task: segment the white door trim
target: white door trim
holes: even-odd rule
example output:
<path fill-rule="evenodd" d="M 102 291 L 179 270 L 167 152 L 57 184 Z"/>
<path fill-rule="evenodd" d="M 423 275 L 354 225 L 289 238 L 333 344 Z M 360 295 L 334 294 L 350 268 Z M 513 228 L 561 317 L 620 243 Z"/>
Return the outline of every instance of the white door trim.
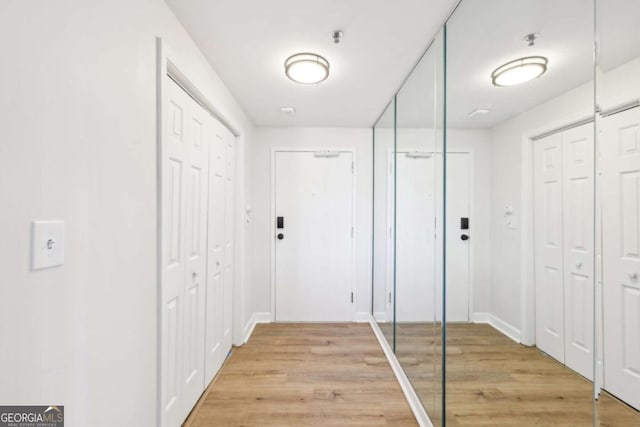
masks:
<path fill-rule="evenodd" d="M 594 119 L 593 109 L 584 109 L 579 112 L 548 124 L 542 127 L 528 130 L 522 133 L 521 142 L 521 222 L 521 257 L 520 261 L 521 271 L 520 283 L 521 291 L 520 312 L 521 318 L 519 342 L 527 346 L 532 346 L 536 344 L 535 336 L 536 332 L 535 303 L 535 256 L 534 237 L 535 233 L 534 220 L 534 200 L 533 190 L 534 186 L 533 149 L 534 142 L 541 136 L 554 133 Z M 594 281 L 596 276 L 594 271 Z"/>
<path fill-rule="evenodd" d="M 170 78 L 183 88 L 191 97 L 215 118 L 231 131 L 236 138 L 237 153 L 242 153 L 242 156 L 236 154 L 236 177 L 244 175 L 244 162 L 237 159 L 243 158 L 245 137 L 240 126 L 227 118 L 199 89 L 197 84 L 185 72 L 188 68 L 186 64 L 179 60 L 169 45 L 161 38 L 157 36 L 156 41 L 156 225 L 156 323 L 156 403 L 156 426 L 163 426 L 162 411 L 162 340 L 163 286 L 166 280 L 162 265 L 162 249 L 163 245 L 162 224 L 162 190 L 164 145 L 163 120 L 165 114 L 164 105 L 167 96 L 166 82 Z M 243 343 L 242 307 L 244 307 L 244 228 L 239 226 L 235 228 L 236 251 L 236 264 L 241 268 L 235 268 L 234 277 L 233 332 L 233 344 Z M 244 204 L 244 192 L 238 183 L 243 180 L 236 179 L 236 192 L 237 196 L 235 216 L 238 224 L 243 224 L 241 208 Z"/>
<path fill-rule="evenodd" d="M 358 299 L 358 295 L 356 287 L 357 280 L 356 273 L 356 251 L 357 245 L 356 239 L 358 227 L 356 220 L 356 204 L 357 198 L 356 189 L 357 175 L 358 171 L 356 166 L 357 164 L 356 151 L 355 147 L 342 148 L 338 147 L 272 147 L 271 152 L 270 168 L 271 172 L 270 181 L 270 215 L 269 230 L 271 243 L 270 248 L 271 273 L 270 278 L 270 300 L 271 322 L 275 322 L 276 310 L 275 302 L 276 300 L 276 291 L 275 287 L 276 279 L 276 250 L 274 232 L 276 221 L 276 212 L 275 210 L 276 198 L 275 175 L 276 153 L 281 152 L 308 152 L 312 153 L 316 152 L 325 151 L 348 153 L 352 155 L 353 166 L 352 185 L 352 223 L 354 229 L 351 248 L 351 291 L 354 297 L 351 307 L 351 317 L 352 321 L 356 321 L 356 308 Z"/>

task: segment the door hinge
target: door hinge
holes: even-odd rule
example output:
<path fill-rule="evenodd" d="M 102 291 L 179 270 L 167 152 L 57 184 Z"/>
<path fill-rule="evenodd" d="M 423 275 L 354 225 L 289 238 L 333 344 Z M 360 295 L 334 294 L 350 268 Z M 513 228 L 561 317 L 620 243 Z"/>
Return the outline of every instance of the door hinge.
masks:
<path fill-rule="evenodd" d="M 354 238 L 355 234 L 355 231 L 353 225 L 351 228 L 351 238 Z"/>
<path fill-rule="evenodd" d="M 355 163 L 352 161 L 351 165 L 352 173 L 352 175 L 355 171 Z"/>
<path fill-rule="evenodd" d="M 391 292 L 389 292 L 388 295 L 388 302 L 389 304 L 393 301 L 391 301 L 392 296 Z"/>
<path fill-rule="evenodd" d="M 352 305 L 354 301 L 354 294 L 355 293 L 351 292 L 351 301 Z"/>

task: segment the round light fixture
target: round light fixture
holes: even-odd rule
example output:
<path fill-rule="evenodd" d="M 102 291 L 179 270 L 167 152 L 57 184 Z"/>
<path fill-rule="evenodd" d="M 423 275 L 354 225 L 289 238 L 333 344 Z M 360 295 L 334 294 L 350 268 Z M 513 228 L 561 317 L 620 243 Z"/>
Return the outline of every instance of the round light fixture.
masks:
<path fill-rule="evenodd" d="M 546 72 L 548 62 L 547 58 L 540 56 L 531 56 L 517 59 L 509 62 L 495 69 L 491 75 L 493 85 L 502 87 L 518 85 L 537 78 Z"/>
<path fill-rule="evenodd" d="M 297 83 L 304 84 L 317 84 L 327 79 L 329 75 L 329 64 L 327 60 L 319 55 L 311 53 L 300 53 L 290 56 L 285 62 L 285 72 L 288 78 Z"/>

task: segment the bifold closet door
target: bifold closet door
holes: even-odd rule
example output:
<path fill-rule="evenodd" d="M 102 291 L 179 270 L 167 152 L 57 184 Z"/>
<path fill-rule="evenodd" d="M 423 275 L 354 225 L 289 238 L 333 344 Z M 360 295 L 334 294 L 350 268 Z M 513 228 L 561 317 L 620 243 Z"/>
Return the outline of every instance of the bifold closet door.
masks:
<path fill-rule="evenodd" d="M 593 380 L 594 285 L 594 125 L 590 123 L 570 129 L 562 133 L 563 155 L 563 213 L 564 297 L 565 365 L 589 379 Z"/>
<path fill-rule="evenodd" d="M 640 410 L 640 107 L 632 109 L 603 118 L 599 144 L 602 157 L 603 183 L 602 187 L 603 217 L 603 305 L 604 357 L 604 385 L 605 389 L 635 408 Z"/>
<path fill-rule="evenodd" d="M 210 151 L 209 190 L 209 224 L 207 284 L 206 337 L 205 374 L 206 384 L 212 380 L 220 368 L 226 355 L 222 342 L 223 332 L 223 292 L 225 253 L 225 228 L 226 214 L 225 210 L 226 190 L 226 156 L 227 142 L 232 136 L 224 126 L 213 118 L 213 130 L 212 147 Z"/>
<path fill-rule="evenodd" d="M 204 389 L 204 331 L 206 291 L 207 211 L 208 198 L 209 114 L 172 81 L 168 80 L 166 86 L 167 101 L 165 105 L 162 180 L 162 239 L 163 289 L 162 336 L 162 409 L 165 426 L 181 425 Z"/>
<path fill-rule="evenodd" d="M 593 379 L 593 343 L 594 311 L 593 307 L 594 231 L 594 157 L 593 124 L 585 124 L 546 137 L 534 142 L 534 199 L 536 307 L 536 344 L 538 348 L 587 378 Z"/>
<path fill-rule="evenodd" d="M 234 255 L 235 247 L 234 243 L 235 233 L 235 179 L 235 141 L 232 134 L 227 131 L 224 138 L 225 146 L 225 185 L 224 208 L 225 215 L 224 230 L 224 257 L 223 290 L 222 347 L 224 356 L 231 350 L 232 344 L 232 320 L 234 277 L 235 272 L 234 267 Z"/>
<path fill-rule="evenodd" d="M 564 364 L 564 314 L 562 208 L 562 134 L 555 134 L 534 142 L 534 212 L 535 246 L 536 330 L 536 345 L 540 349 Z"/>

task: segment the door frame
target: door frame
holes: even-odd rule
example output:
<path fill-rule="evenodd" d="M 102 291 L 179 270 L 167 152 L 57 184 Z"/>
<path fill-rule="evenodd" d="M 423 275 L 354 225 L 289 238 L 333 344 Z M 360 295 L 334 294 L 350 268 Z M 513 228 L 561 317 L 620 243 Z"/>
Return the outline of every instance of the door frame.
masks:
<path fill-rule="evenodd" d="M 356 273 L 356 251 L 357 247 L 356 242 L 357 233 L 358 229 L 356 221 L 357 181 L 357 166 L 356 151 L 355 147 L 333 147 L 329 146 L 319 147 L 314 146 L 312 147 L 272 147 L 271 152 L 270 171 L 271 169 L 270 186 L 270 220 L 269 224 L 270 242 L 270 261 L 271 265 L 270 286 L 270 309 L 271 313 L 270 322 L 276 322 L 276 247 L 275 234 L 273 233 L 276 221 L 276 155 L 279 152 L 312 153 L 325 151 L 345 153 L 350 153 L 352 156 L 352 216 L 353 236 L 351 240 L 351 281 L 350 285 L 353 296 L 353 302 L 351 305 L 351 320 L 356 322 L 356 308 L 358 299 L 358 295 L 356 287 L 357 280 Z"/>
<path fill-rule="evenodd" d="M 234 136 L 237 149 L 235 159 L 236 164 L 235 173 L 236 177 L 235 190 L 237 195 L 235 205 L 236 224 L 242 224 L 242 206 L 244 202 L 244 191 L 240 184 L 245 179 L 239 180 L 238 177 L 244 177 L 244 163 L 237 160 L 244 157 L 245 136 L 239 125 L 225 116 L 200 89 L 201 85 L 191 78 L 191 73 L 184 71 L 189 69 L 187 63 L 180 60 L 163 38 L 156 37 L 155 49 L 156 59 L 156 145 L 155 149 L 156 185 L 156 239 L 155 243 L 156 259 L 156 396 L 156 426 L 163 426 L 162 385 L 163 381 L 162 362 L 163 287 L 166 281 L 162 261 L 164 238 L 162 231 L 163 212 L 162 207 L 163 186 L 162 182 L 164 170 L 163 161 L 165 152 L 164 119 L 166 114 L 164 106 L 167 95 L 166 86 L 170 78 L 176 83 L 193 99 L 211 115 L 229 129 Z M 233 281 L 232 332 L 232 344 L 237 345 L 244 343 L 242 319 L 244 302 L 244 227 L 236 226 L 234 231 L 235 247 L 235 264 Z"/>
<path fill-rule="evenodd" d="M 395 176 L 394 171 L 395 163 L 392 156 L 396 153 L 418 152 L 438 156 L 442 156 L 442 152 L 429 150 L 397 150 L 390 147 L 387 151 L 387 202 L 386 239 L 386 289 L 385 300 L 387 323 L 393 320 L 393 312 L 389 304 L 388 299 L 389 292 L 392 292 L 393 273 L 394 269 L 393 262 L 393 252 L 395 248 L 393 245 L 393 236 L 395 236 L 395 229 L 392 236 L 389 230 L 394 228 L 391 220 L 395 213 L 389 201 L 389 189 L 393 183 Z M 467 310 L 468 322 L 473 322 L 473 310 L 472 310 L 474 291 L 474 255 L 475 239 L 472 238 L 469 247 L 468 267 L 467 306 Z M 469 157 L 469 212 L 470 218 L 475 218 L 475 208 L 474 197 L 475 193 L 474 166 L 474 151 L 471 149 L 455 149 L 451 150 L 447 150 L 447 154 L 467 154 Z M 441 189 L 441 187 L 436 183 L 436 189 Z M 436 245 L 436 254 L 437 256 L 438 245 Z M 395 294 L 391 304 L 395 301 Z M 442 309 L 440 306 L 440 314 L 442 314 Z M 439 262 L 436 255 L 436 263 Z M 439 311 L 436 305 L 436 313 Z M 440 298 L 443 296 L 436 294 Z"/>
<path fill-rule="evenodd" d="M 522 132 L 521 141 L 521 171 L 520 206 L 521 213 L 520 242 L 521 247 L 520 266 L 520 286 L 521 290 L 520 311 L 520 324 L 519 336 L 509 336 L 514 340 L 526 346 L 534 346 L 536 342 L 535 336 L 536 332 L 535 299 L 536 292 L 535 283 L 535 238 L 534 215 L 534 156 L 533 152 L 536 141 L 547 136 L 594 121 L 595 115 L 592 109 L 582 109 L 581 111 L 558 120 L 551 122 L 544 126 Z M 593 271 L 594 283 L 597 287 L 598 278 Z"/>

